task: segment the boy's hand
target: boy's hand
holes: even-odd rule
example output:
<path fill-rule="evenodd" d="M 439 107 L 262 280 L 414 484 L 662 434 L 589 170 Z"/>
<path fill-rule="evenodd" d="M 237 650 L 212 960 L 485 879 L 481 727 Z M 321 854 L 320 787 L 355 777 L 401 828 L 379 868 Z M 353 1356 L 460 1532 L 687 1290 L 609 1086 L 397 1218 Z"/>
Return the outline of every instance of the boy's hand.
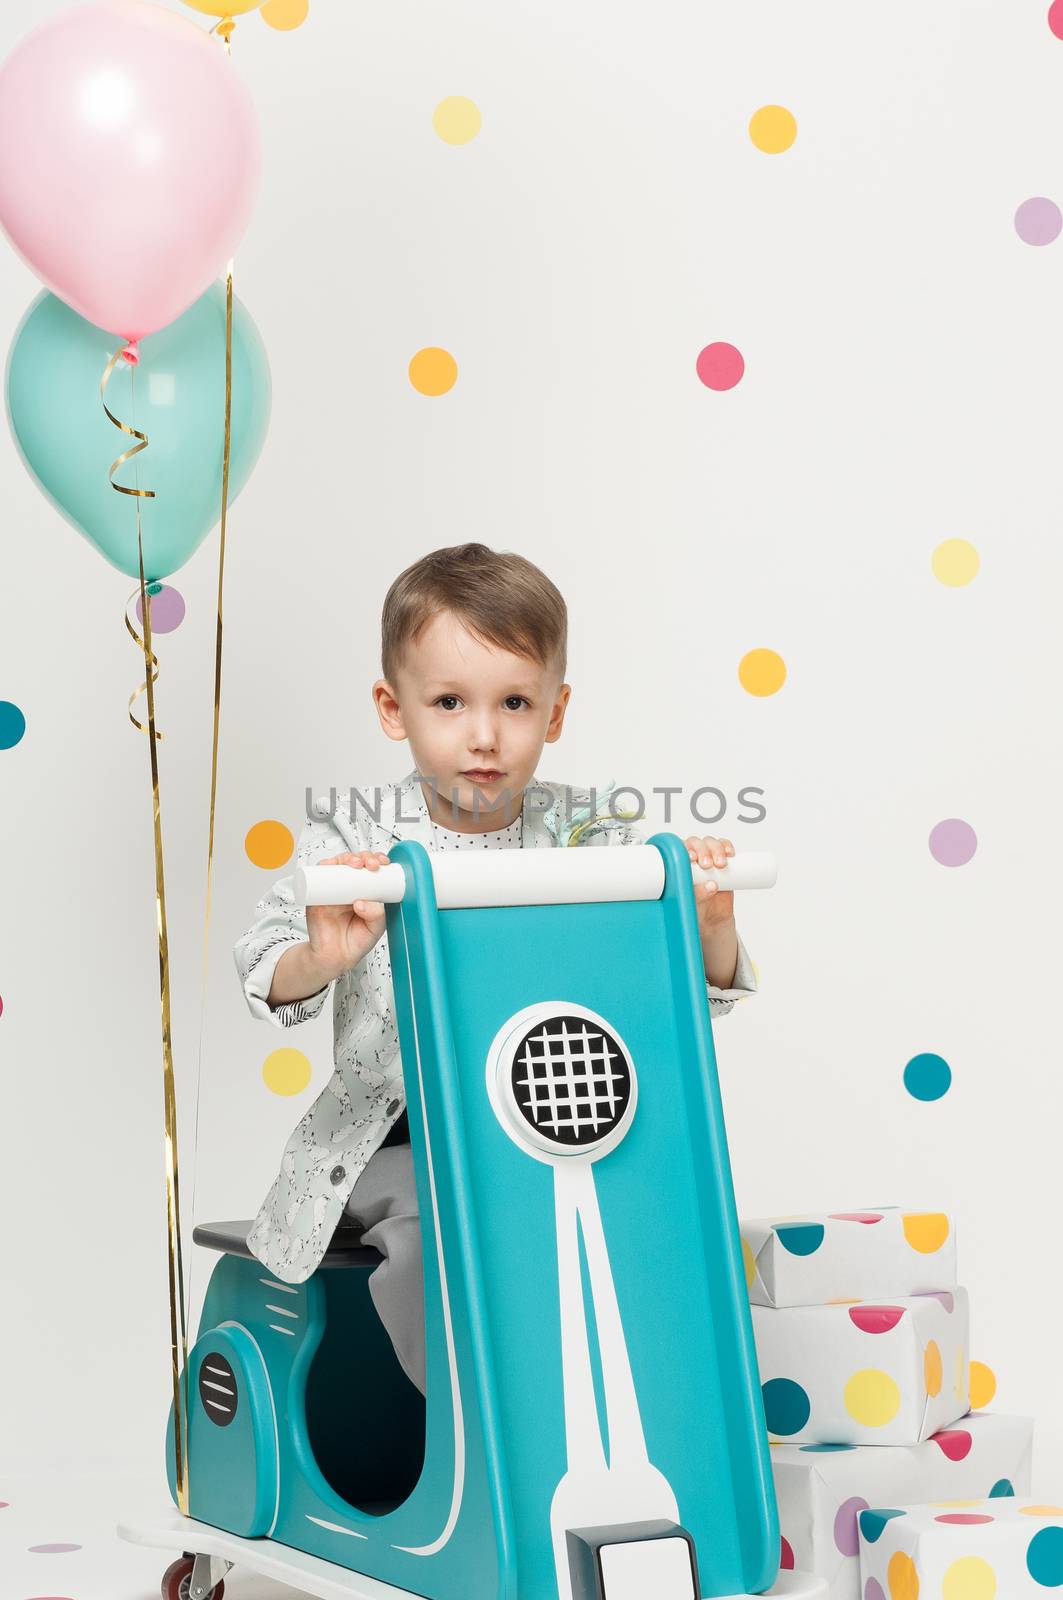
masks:
<path fill-rule="evenodd" d="M 703 944 L 724 924 L 733 919 L 734 892 L 724 890 L 713 883 L 693 885 L 700 932 Z M 735 852 L 734 844 L 728 839 L 718 839 L 712 836 L 690 836 L 685 840 L 692 863 L 707 868 L 726 865 Z"/>
<path fill-rule="evenodd" d="M 385 931 L 386 917 L 384 906 L 378 902 L 356 900 L 350 905 L 306 906 L 306 917 L 312 957 L 323 973 L 337 977 L 361 960 L 369 952 Z M 389 863 L 389 857 L 382 852 L 364 851 L 355 853 L 348 852 L 320 861 L 319 865 L 343 865 L 375 871 Z"/>

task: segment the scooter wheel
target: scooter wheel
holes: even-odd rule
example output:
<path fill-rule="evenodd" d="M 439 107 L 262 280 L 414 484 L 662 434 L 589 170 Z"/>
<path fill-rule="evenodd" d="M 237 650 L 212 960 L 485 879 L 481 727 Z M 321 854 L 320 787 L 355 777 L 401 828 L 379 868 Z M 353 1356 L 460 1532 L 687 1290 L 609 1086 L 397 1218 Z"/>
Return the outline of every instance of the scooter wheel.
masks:
<path fill-rule="evenodd" d="M 194 1557 L 183 1556 L 173 1562 L 164 1574 L 161 1583 L 161 1600 L 189 1600 L 190 1582 L 194 1565 Z M 203 1600 L 224 1600 L 224 1581 L 220 1581 Z"/>

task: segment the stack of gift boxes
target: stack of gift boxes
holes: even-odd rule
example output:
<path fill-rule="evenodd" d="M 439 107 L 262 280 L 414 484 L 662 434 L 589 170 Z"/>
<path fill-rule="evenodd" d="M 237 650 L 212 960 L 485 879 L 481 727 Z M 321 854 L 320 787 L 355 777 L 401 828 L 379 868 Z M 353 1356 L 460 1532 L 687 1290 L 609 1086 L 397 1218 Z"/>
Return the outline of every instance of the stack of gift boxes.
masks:
<path fill-rule="evenodd" d="M 740 1228 L 782 1536 L 781 1567 L 814 1572 L 827 1582 L 831 1600 L 914 1600 L 918 1594 L 985 1599 L 1044 1593 L 1048 1582 L 1063 1586 L 1063 1507 L 1030 1500 L 1033 1419 L 982 1410 L 992 1397 L 995 1381 L 986 1367 L 970 1360 L 968 1295 L 957 1281 L 955 1228 L 949 1215 L 881 1207 L 866 1211 L 743 1221 Z"/>

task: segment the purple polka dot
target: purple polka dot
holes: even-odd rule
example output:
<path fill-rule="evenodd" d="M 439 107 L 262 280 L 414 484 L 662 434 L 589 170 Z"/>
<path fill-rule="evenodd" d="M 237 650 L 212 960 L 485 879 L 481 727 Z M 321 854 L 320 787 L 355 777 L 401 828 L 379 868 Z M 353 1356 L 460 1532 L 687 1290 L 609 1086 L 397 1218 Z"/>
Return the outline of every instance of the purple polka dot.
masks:
<path fill-rule="evenodd" d="M 1019 237 L 1027 244 L 1039 246 L 1053 242 L 1063 229 L 1063 214 L 1056 202 L 1044 197 L 1033 197 L 1023 202 L 1015 212 L 1014 225 Z"/>
<path fill-rule="evenodd" d="M 840 1506 L 835 1518 L 833 1534 L 835 1545 L 843 1556 L 859 1556 L 859 1530 L 857 1520 L 858 1513 L 869 1508 L 867 1500 L 860 1497 L 850 1497 Z"/>
<path fill-rule="evenodd" d="M 175 587 L 167 584 L 156 586 L 147 585 L 151 606 L 151 624 L 153 633 L 168 633 L 174 631 L 181 623 L 185 615 L 185 603 L 181 594 Z M 136 614 L 139 622 L 143 624 L 143 610 L 139 594 L 136 603 Z M 154 587 L 158 587 L 158 592 L 152 593 Z"/>
<path fill-rule="evenodd" d="M 954 1307 L 954 1295 L 949 1291 L 935 1291 L 914 1291 L 912 1296 L 916 1295 L 936 1298 L 943 1306 L 947 1313 L 952 1314 Z"/>
<path fill-rule="evenodd" d="M 29 1547 L 29 1553 L 50 1554 L 57 1554 L 68 1553 L 80 1550 L 82 1546 L 76 1543 L 48 1543 Z"/>
<path fill-rule="evenodd" d="M 874 1577 L 868 1579 L 864 1592 L 864 1600 L 886 1600 L 885 1594 L 881 1586 Z"/>
<path fill-rule="evenodd" d="M 929 835 L 929 849 L 935 860 L 944 866 L 955 867 L 963 865 L 972 859 L 977 847 L 977 836 L 969 823 L 957 818 L 948 818 L 936 824 Z"/>

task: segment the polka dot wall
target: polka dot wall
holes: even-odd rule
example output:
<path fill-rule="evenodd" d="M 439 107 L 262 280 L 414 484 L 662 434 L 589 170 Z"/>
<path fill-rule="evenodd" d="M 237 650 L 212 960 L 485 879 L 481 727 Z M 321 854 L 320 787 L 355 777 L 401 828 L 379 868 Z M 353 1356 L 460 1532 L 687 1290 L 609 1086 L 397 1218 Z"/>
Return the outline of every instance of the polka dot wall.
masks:
<path fill-rule="evenodd" d="M 789 766 L 769 767 L 777 729 L 798 724 L 808 730 L 810 773 L 818 741 L 846 740 L 825 714 L 823 695 L 837 684 L 889 671 L 881 660 L 849 658 L 832 648 L 830 607 L 776 606 L 729 584 L 732 554 L 759 544 L 775 506 L 751 478 L 730 478 L 728 454 L 734 439 L 761 429 L 764 476 L 778 471 L 778 440 L 801 421 L 788 410 L 805 376 L 793 369 L 793 329 L 805 319 L 816 327 L 804 350 L 827 366 L 846 335 L 832 319 L 831 291 L 813 300 L 792 289 L 789 226 L 793 209 L 807 204 L 806 237 L 820 241 L 824 280 L 846 272 L 854 258 L 846 251 L 852 201 L 859 186 L 885 185 L 893 152 L 886 135 L 909 118 L 904 137 L 916 149 L 948 123 L 955 129 L 958 168 L 970 165 L 962 147 L 972 131 L 936 64 L 925 66 L 932 24 L 912 10 L 904 18 L 914 60 L 923 62 L 916 116 L 906 100 L 894 117 L 874 97 L 888 92 L 878 63 L 852 47 L 873 37 L 870 21 L 850 25 L 842 8 L 830 8 L 830 49 L 865 84 L 848 101 L 828 101 L 828 88 L 804 63 L 800 72 L 780 27 L 767 17 L 726 95 L 711 68 L 710 39 L 699 40 L 704 78 L 671 78 L 665 51 L 654 51 L 643 80 L 634 64 L 617 68 L 604 33 L 601 40 L 562 36 L 528 62 L 526 93 L 512 94 L 521 72 L 497 71 L 497 52 L 517 55 L 499 20 L 463 10 L 451 20 L 457 48 L 437 49 L 431 62 L 413 44 L 397 93 L 389 79 L 360 141 L 357 160 L 392 176 L 363 216 L 359 190 L 335 185 L 335 205 L 351 210 L 357 252 L 394 251 L 397 304 L 357 314 L 348 305 L 336 312 L 344 324 L 356 322 L 367 348 L 365 370 L 350 381 L 362 391 L 362 423 L 379 403 L 381 428 L 350 439 L 350 480 L 371 477 L 372 455 L 389 432 L 400 440 L 387 471 L 416 481 L 422 473 L 421 437 L 446 451 L 461 430 L 481 427 L 480 417 L 507 409 L 527 381 L 523 341 L 514 339 L 504 372 L 486 359 L 506 331 L 490 319 L 507 306 L 511 327 L 532 343 L 543 338 L 542 325 L 530 317 L 525 328 L 527 287 L 550 276 L 552 294 L 561 296 L 566 272 L 563 204 L 555 215 L 544 202 L 548 165 L 537 163 L 537 150 L 560 150 L 577 162 L 586 148 L 581 117 L 607 128 L 605 80 L 625 76 L 616 124 L 644 122 L 647 164 L 660 160 L 652 126 L 674 114 L 682 119 L 674 230 L 642 280 L 648 299 L 672 295 L 671 267 L 698 277 L 699 296 L 674 294 L 682 329 L 633 297 L 624 320 L 612 303 L 602 317 L 618 347 L 642 339 L 655 364 L 630 367 L 631 388 L 644 390 L 643 404 L 671 419 L 676 455 L 659 459 L 662 499 L 667 503 L 656 523 L 646 516 L 646 548 L 636 557 L 659 574 L 669 557 L 684 566 L 675 582 L 691 599 L 686 631 L 705 634 L 707 665 L 695 736 L 706 750 L 722 703 L 732 719 L 727 732 L 739 729 L 742 777 L 768 772 L 768 799 L 778 817 L 787 783 L 793 791 L 804 776 Z M 803 1203 L 802 1170 L 809 1173 L 809 1138 L 816 1098 L 829 1093 L 833 1116 L 850 1123 L 867 1150 L 882 1141 L 869 1102 L 891 1105 L 891 1153 L 916 1194 L 937 1205 L 951 1200 L 943 1191 L 955 1184 L 962 1222 L 964 1197 L 997 1182 L 992 1140 L 1005 1138 L 998 1115 L 1009 1104 L 1012 1059 L 1004 1042 L 1002 1013 L 1022 1000 L 993 999 L 983 1058 L 956 1024 L 962 1006 L 948 978 L 923 965 L 905 982 L 881 986 L 891 1025 L 852 1039 L 851 1055 L 835 1053 L 821 1080 L 808 1075 L 807 1120 L 784 1136 L 768 1117 L 756 1136 L 772 1147 L 793 1201 Z M 1031 590 L 1045 583 L 1031 550 L 1035 494 L 1019 502 L 1025 461 L 1011 440 L 992 464 L 986 439 L 972 436 L 966 460 L 948 459 L 943 450 L 939 475 L 949 481 L 939 500 L 913 493 L 906 523 L 872 545 L 857 505 L 852 508 L 850 546 L 824 574 L 844 592 L 849 558 L 864 560 L 877 570 L 884 607 L 894 608 L 899 652 L 940 663 L 948 652 L 959 682 L 974 664 L 969 617 L 986 616 L 985 650 L 993 616 L 1009 613 L 1014 622 L 1015 575 L 1021 564 Z M 321 776 L 269 731 L 258 709 L 247 711 L 247 727 L 258 730 L 255 757 L 241 755 L 243 780 L 220 812 L 215 873 L 238 881 L 238 890 L 212 925 L 211 1005 L 217 1008 L 203 1073 L 222 1070 L 237 1081 L 249 1107 L 246 1143 L 233 1159 L 262 1162 L 269 1127 L 269 1160 L 323 1085 L 331 1067 L 331 1009 L 292 1038 L 251 1020 L 232 985 L 233 916 L 246 922 L 256 897 L 292 867 L 304 778 Z M 931 919 L 944 950 L 970 920 L 970 896 L 977 889 L 995 904 L 1002 889 L 1006 840 L 1000 807 L 963 758 L 970 736 L 941 714 L 941 748 L 914 776 L 919 790 L 917 826 L 890 842 L 896 901 L 867 904 L 866 923 L 822 932 L 823 904 L 809 907 L 816 935 L 807 952 L 771 935 L 775 913 L 768 897 L 748 913 L 749 940 L 763 999 L 798 968 L 805 998 L 784 1016 L 774 1014 L 765 1048 L 774 1061 L 784 1059 L 787 1039 L 813 1036 L 819 1018 L 829 1012 L 871 924 L 888 924 L 903 903 L 907 885 L 918 884 L 914 917 Z M 1063 171 L 1049 140 L 1026 140 L 1021 125 L 1022 101 L 1044 90 L 1034 87 L 1031 64 L 1043 57 L 1063 72 L 1063 0 L 1041 0 L 1012 21 L 1005 0 L 985 1 L 1007 12 L 1012 54 L 1001 68 L 1011 86 L 998 106 L 986 101 L 986 119 L 1000 118 L 999 161 L 985 179 L 942 195 L 941 235 L 922 229 L 924 213 L 913 210 L 904 248 L 931 263 L 954 224 L 969 229 L 967 246 L 972 273 L 985 254 L 1007 263 L 1009 293 L 1016 297 L 1063 265 Z M 340 420 L 317 464 L 304 448 L 285 470 L 310 474 L 329 461 L 331 505 L 345 533 L 323 530 L 320 558 L 300 569 L 304 600 L 374 542 L 373 582 L 386 570 L 379 548 L 395 543 L 394 571 L 406 559 L 410 522 L 405 501 L 390 519 L 367 516 L 336 466 Z M 0 769 L 4 782 L 35 787 L 62 724 L 57 697 L 45 700 L 32 653 L 9 651 L 0 663 Z M 57 1503 L 18 1539 L 24 1581 L 11 1600 L 86 1600 L 88 1590 L 71 1575 L 94 1543 Z M 1044 409 L 1052 397 L 1034 396 L 1034 374 L 1052 388 L 1056 362 L 1048 320 L 1044 350 L 1017 334 L 1003 374 L 997 334 L 972 326 L 972 343 L 983 339 L 985 392 L 1008 390 L 1015 414 Z M 438 492 L 425 492 L 420 548 L 483 535 L 501 547 L 508 543 L 508 505 L 496 492 L 492 503 L 495 537 L 475 513 L 486 499 L 478 469 L 455 453 L 451 489 L 469 529 L 456 532 Z M 190 639 L 212 635 L 211 597 L 192 573 L 155 586 L 150 625 L 160 641 L 200 654 Z M 527 232 L 527 270 L 510 295 L 486 240 L 467 227 L 474 208 L 465 185 L 482 186 L 484 210 L 498 202 L 491 174 L 503 168 L 521 190 L 521 203 L 497 216 L 498 234 Z M 246 708 L 270 643 L 266 616 L 241 622 L 236 590 L 226 604 L 227 648 L 249 650 L 232 666 L 222 764 L 237 764 L 236 743 L 245 738 L 235 688 L 242 674 Z M 721 201 L 720 172 L 740 168 L 750 208 L 778 219 L 778 258 L 764 273 L 762 301 L 733 293 L 734 262 L 746 258 L 748 213 Z M 254 527 L 233 519 L 231 570 L 285 590 L 292 524 L 269 526 L 269 508 L 260 501 Z M 854 770 L 846 848 L 856 869 L 884 846 L 876 828 L 861 827 L 859 805 L 872 783 L 895 786 L 902 796 L 910 774 L 905 770 L 903 737 L 884 739 L 881 774 Z M 986 1340 L 966 1364 L 973 1410 L 1014 1403 L 1015 1361 Z M 703 450 L 705 501 L 695 516 L 706 548 L 679 547 L 683 536 L 675 503 L 691 499 L 685 479 L 667 502 L 669 479 L 678 457 Z M 318 369 L 277 368 L 277 400 L 292 411 L 316 408 L 318 400 L 339 419 L 343 398 Z M 737 1108 L 740 1073 L 756 1058 L 757 1000 L 736 1010 L 742 1028 L 716 1037 L 726 1091 Z M 872 1356 L 847 1375 L 846 1404 L 865 1422 L 886 1417 L 896 1400 Z M 13 1029 L 29 1027 L 29 996 L 0 940 L 0 1074 Z M 808 482 L 793 483 L 790 537 L 813 564 L 822 557 Z M 857 379 L 840 406 L 862 404 L 862 393 L 885 381 L 868 344 L 836 383 Z M 912 390 L 942 383 L 941 408 L 949 406 L 939 349 L 925 340 L 912 356 Z M 557 370 L 569 384 L 585 382 L 583 348 L 558 326 Z M 1023 1215 L 1013 1179 L 1002 1182 L 997 1205 L 1011 1214 L 1029 1259 L 1030 1233 L 1047 1220 Z M 930 1343 L 922 1353 L 927 1394 L 954 1385 L 954 1363 Z M 870 1348 L 896 1311 L 889 1303 L 853 1308 L 853 1322 Z M 636 170 L 614 198 L 631 197 L 631 235 L 652 226 L 653 214 Z M 381 48 L 372 18 L 365 33 L 342 18 L 342 50 L 365 61 Z M 808 1397 L 782 1386 L 771 1392 L 773 1420 L 792 1428 Z M 957 1568 L 948 1597 L 988 1594 L 989 1579 L 975 1564 Z M 962 1116 L 986 1131 L 982 1150 L 969 1173 L 955 1131 Z M 810 861 L 824 859 L 842 803 L 829 812 L 826 796 L 822 835 L 799 841 Z M 272 0 L 273 29 L 294 28 L 307 17 L 304 0 Z M 248 1215 L 262 1196 L 252 1183 L 231 1182 L 232 1205 L 218 1215 Z M 908 440 L 902 428 L 880 437 L 881 457 L 903 473 Z M 587 478 L 613 472 L 625 442 L 619 433 L 599 458 L 587 455 Z M 550 55 L 581 89 L 570 101 L 551 99 Z M 838 1550 L 856 1539 L 860 1501 L 850 1501 L 838 1514 Z M 323 3 L 314 6 L 295 48 L 314 48 L 313 32 L 333 27 Z M 889 267 L 865 286 L 870 319 L 893 287 Z M 836 465 L 827 440 L 814 474 L 830 502 Z M 696 218 L 710 217 L 713 255 L 699 244 L 700 265 L 690 266 Z M 22 1513 L 19 1483 L 0 1483 L 0 1519 Z M 724 524 L 714 496 L 725 478 L 743 515 Z M 603 535 L 601 576 L 619 573 L 626 558 L 622 529 L 618 556 Z M 847 1185 L 834 1204 L 862 1204 L 868 1200 L 908 1199 L 900 1179 L 895 1194 L 860 1195 Z M 963 1427 L 944 1431 L 936 1444 L 947 1459 L 959 1459 L 964 1447 Z M 259 52 L 293 48 L 258 25 L 247 47 Z M 549 769 L 563 776 L 581 765 L 574 736 Z M 365 754 L 325 780 L 375 774 Z M 402 257 L 435 263 L 439 282 L 406 272 Z M 1048 1089 L 1026 1102 L 1030 1121 L 1048 1121 Z M 693 21 L 682 6 L 670 11 L 673 46 Z M 344 272 L 352 302 L 363 292 L 354 252 Z M 601 686 L 587 673 L 578 686 L 588 716 Z M 594 218 L 594 173 L 588 157 L 588 238 L 602 225 Z M 988 481 L 1015 482 L 1015 515 Z M 911 1593 L 912 1576 L 899 1563 L 893 1574 L 897 1594 Z M 556 495 L 556 529 L 570 532 L 570 507 Z M 308 188 L 327 182 L 319 167 L 308 162 L 301 181 Z M 327 350 L 322 318 L 300 337 Z M 797 896 L 796 872 L 780 874 L 779 895 Z M 733 832 L 741 847 L 760 847 L 757 828 Z M 994 976 L 1010 975 L 1009 957 L 992 955 Z M 528 473 L 538 470 L 538 437 L 530 438 Z M 594 384 L 586 382 L 588 431 L 593 427 Z M 946 694 L 941 676 L 926 673 L 923 687 Z M 883 236 L 896 231 L 896 213 L 883 211 Z M 893 1591 L 872 1589 L 861 1600 L 894 1600 Z M 827 27 L 805 8 L 804 31 Z M 593 145 L 596 160 L 610 153 L 606 135 Z M 524 530 L 512 545 L 536 555 Z M 167 828 L 177 844 L 177 808 L 171 808 Z M 288 256 L 289 293 L 301 280 Z M 204 1117 L 218 1119 L 217 1103 L 204 1099 Z M 1040 848 L 1045 829 L 1031 829 L 1031 848 Z M 307 260 L 318 247 L 308 235 L 301 244 Z M 381 770 L 400 770 L 384 748 Z M 299 533 L 300 544 L 313 537 L 313 519 Z M 817 210 L 816 184 L 831 192 Z M 940 657 L 919 652 L 940 639 Z M 847 1446 L 805 1445 L 810 1454 Z M 551 241 L 536 255 L 538 229 Z M 716 621 L 723 612 L 732 625 L 725 633 Z M 795 1565 L 783 1540 L 783 1567 Z M 343 717 L 338 697 L 327 716 Z M 1039 737 L 1050 742 L 1053 730 L 1042 724 Z M 861 118 L 860 94 L 867 93 L 866 119 Z M 704 611 L 694 607 L 701 580 Z M 177 1045 L 189 1050 L 188 1026 Z"/>

